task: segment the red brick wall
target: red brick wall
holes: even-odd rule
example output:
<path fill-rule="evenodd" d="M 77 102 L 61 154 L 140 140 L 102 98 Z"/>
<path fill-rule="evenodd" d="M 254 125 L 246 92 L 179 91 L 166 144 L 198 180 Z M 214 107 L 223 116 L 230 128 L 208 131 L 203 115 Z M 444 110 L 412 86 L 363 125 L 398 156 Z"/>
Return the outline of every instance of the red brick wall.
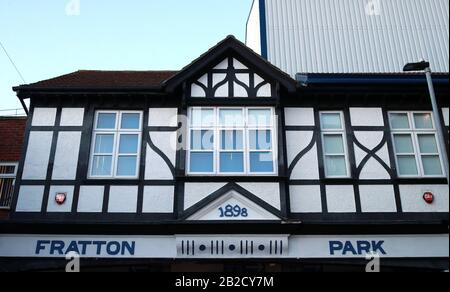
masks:
<path fill-rule="evenodd" d="M 6 117 L 0 117 L 0 162 L 17 162 L 21 159 L 21 155 L 26 125 L 26 118 Z M 7 220 L 9 217 L 9 210 L 0 210 L 0 220 Z"/>
<path fill-rule="evenodd" d="M 23 143 L 26 124 L 26 118 L 6 118 L 0 117 L 0 161 L 11 162 L 20 161 Z"/>

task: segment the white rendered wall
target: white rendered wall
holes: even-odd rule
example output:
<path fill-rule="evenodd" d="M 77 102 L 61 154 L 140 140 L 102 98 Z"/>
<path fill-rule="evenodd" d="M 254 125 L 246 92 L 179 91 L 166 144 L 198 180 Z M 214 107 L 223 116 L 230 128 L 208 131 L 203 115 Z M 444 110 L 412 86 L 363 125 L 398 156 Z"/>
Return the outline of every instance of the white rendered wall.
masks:
<path fill-rule="evenodd" d="M 401 200 L 404 213 L 405 212 L 442 212 L 449 213 L 449 190 L 448 186 L 444 185 L 401 185 L 400 188 Z M 424 201 L 423 196 L 425 192 L 430 192 L 434 194 L 435 200 L 433 204 L 428 204 Z"/>
<path fill-rule="evenodd" d="M 296 213 L 322 213 L 322 208 L 321 189 L 319 185 L 313 185 L 309 186 L 290 186 L 290 202 L 291 212 Z"/>
<path fill-rule="evenodd" d="M 143 210 L 143 213 L 173 213 L 174 209 L 174 186 L 146 186 L 144 189 Z"/>
<path fill-rule="evenodd" d="M 46 132 L 32 131 L 30 133 L 27 150 L 22 178 L 22 179 L 29 180 L 45 180 L 46 178 L 50 155 L 53 137 L 53 132 Z"/>
<path fill-rule="evenodd" d="M 79 155 L 81 136 L 81 132 L 59 132 L 58 137 L 57 145 L 54 162 L 54 166 L 52 176 L 52 180 L 75 180 L 76 178 L 77 168 L 79 159 Z"/>
<path fill-rule="evenodd" d="M 327 201 L 328 211 L 331 213 L 352 213 L 356 212 L 356 206 L 354 190 L 352 185 L 330 185 L 326 187 Z"/>

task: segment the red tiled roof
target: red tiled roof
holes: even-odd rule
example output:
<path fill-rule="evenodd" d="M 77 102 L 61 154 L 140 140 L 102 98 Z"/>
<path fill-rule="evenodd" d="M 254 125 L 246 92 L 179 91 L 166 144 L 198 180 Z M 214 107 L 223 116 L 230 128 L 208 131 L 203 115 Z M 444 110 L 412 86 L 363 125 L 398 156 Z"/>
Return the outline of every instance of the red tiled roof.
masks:
<path fill-rule="evenodd" d="M 158 87 L 166 80 L 175 75 L 178 71 L 107 71 L 81 70 L 75 72 L 50 79 L 41 81 L 34 83 L 20 86 L 19 89 L 25 89 L 29 88 L 38 89 L 114 89 L 120 88 L 139 89 Z"/>
<path fill-rule="evenodd" d="M 26 117 L 16 118 L 8 118 L 0 117 L 0 162 L 16 162 L 20 160 L 24 137 L 26 125 Z"/>

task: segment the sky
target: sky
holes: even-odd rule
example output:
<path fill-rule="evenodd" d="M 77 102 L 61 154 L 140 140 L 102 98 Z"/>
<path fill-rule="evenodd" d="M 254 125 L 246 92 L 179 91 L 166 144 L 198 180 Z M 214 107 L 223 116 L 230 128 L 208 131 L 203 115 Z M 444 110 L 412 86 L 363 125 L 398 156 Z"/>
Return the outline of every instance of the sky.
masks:
<path fill-rule="evenodd" d="M 0 0 L 0 40 L 27 84 L 69 73 L 80 69 L 103 70 L 147 70 L 180 69 L 209 49 L 228 35 L 232 34 L 244 42 L 246 23 L 253 0 L 34 0 Z M 2 48 L 0 46 L 0 110 L 22 108 L 11 88 L 24 83 Z"/>

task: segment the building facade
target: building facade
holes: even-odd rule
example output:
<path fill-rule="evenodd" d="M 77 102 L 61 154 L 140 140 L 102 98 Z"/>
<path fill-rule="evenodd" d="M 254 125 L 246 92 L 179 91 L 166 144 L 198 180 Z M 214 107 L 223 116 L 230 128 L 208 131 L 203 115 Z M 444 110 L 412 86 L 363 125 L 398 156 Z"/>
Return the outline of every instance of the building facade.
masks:
<path fill-rule="evenodd" d="M 6 219 L 9 214 L 12 201 L 16 176 L 23 146 L 23 142 L 25 131 L 26 121 L 26 117 L 0 117 L 0 220 Z"/>
<path fill-rule="evenodd" d="M 80 254 L 83 270 L 168 271 L 364 271 L 369 260 L 380 256 L 381 270 L 448 271 L 449 253 L 449 191 L 443 160 L 448 147 L 449 117 L 449 39 L 448 0 L 338 0 L 255 0 L 248 19 L 246 46 L 231 35 L 180 71 L 82 71 L 14 88 L 20 100 L 30 99 L 30 113 L 28 118 L 9 219 L 0 222 L 0 270 L 61 270 L 67 265 L 66 255 Z M 425 78 L 421 73 L 403 74 L 401 70 L 405 64 L 422 58 L 430 61 L 440 110 L 437 124 L 434 119 Z M 447 149 L 439 147 L 436 133 L 440 126 L 445 130 Z"/>
<path fill-rule="evenodd" d="M 279 26 L 266 25 L 271 17 L 275 22 L 280 0 L 255 1 L 249 17 L 247 47 L 231 35 L 180 71 L 81 71 L 39 82 L 14 88 L 20 100 L 29 99 L 31 104 L 10 218 L 0 223 L 0 266 L 5 270 L 46 270 L 65 269 L 67 254 L 74 253 L 81 255 L 84 270 L 217 271 L 364 271 L 369 259 L 381 257 L 381 270 L 448 270 L 449 250 L 448 224 L 449 214 L 449 190 L 442 155 L 448 149 L 449 113 L 448 60 L 433 77 L 440 110 L 438 123 L 434 122 L 425 76 L 419 73 L 400 74 L 394 70 L 367 69 L 327 70 L 306 66 L 301 62 L 289 66 L 278 60 L 269 42 L 281 44 L 268 30 Z M 442 149 L 437 140 L 437 127 L 442 127 L 447 135 L 447 149 Z M 304 52 L 310 62 L 316 62 L 313 55 L 295 46 L 291 51 Z M 283 1 L 290 5 L 313 5 L 306 1 Z M 314 38 L 307 38 L 312 46 L 318 46 Z M 283 5 L 281 11 L 296 11 Z M 431 0 L 436 5 L 443 1 Z"/>

